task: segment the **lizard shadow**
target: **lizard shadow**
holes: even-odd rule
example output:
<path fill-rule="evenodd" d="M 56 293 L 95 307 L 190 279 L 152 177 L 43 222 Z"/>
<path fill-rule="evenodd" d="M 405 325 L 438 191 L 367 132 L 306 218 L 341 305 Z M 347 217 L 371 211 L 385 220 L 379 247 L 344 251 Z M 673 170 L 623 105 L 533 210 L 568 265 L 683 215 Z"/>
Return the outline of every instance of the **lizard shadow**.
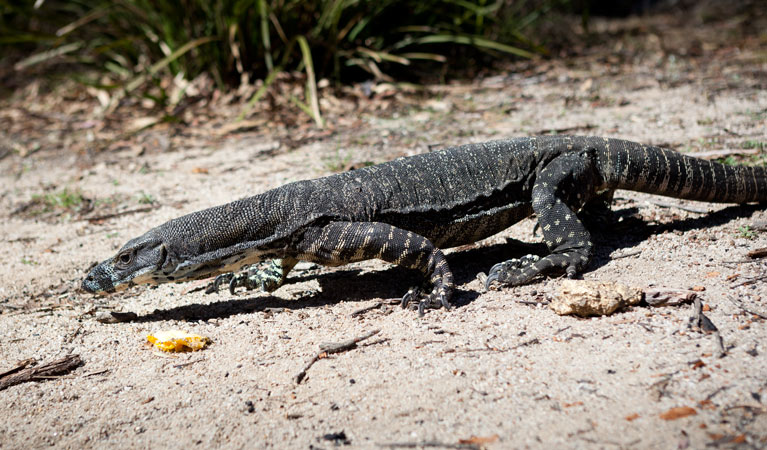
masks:
<path fill-rule="evenodd" d="M 611 261 L 610 255 L 617 250 L 637 245 L 651 236 L 661 234 L 665 232 L 687 232 L 710 227 L 723 225 L 735 219 L 749 217 L 755 212 L 766 209 L 767 204 L 748 204 L 744 205 L 732 205 L 710 213 L 703 213 L 699 216 L 682 219 L 677 219 L 661 223 L 649 223 L 637 215 L 638 208 L 634 207 L 623 208 L 613 212 L 615 226 L 606 229 L 599 227 L 590 229 L 595 242 L 595 253 L 587 270 L 593 270 L 603 266 Z"/>
<path fill-rule="evenodd" d="M 190 304 L 153 312 L 136 318 L 132 322 L 150 322 L 168 320 L 202 321 L 262 311 L 279 310 L 299 310 L 337 304 L 346 301 L 362 302 L 374 299 L 400 299 L 410 286 L 418 286 L 422 281 L 422 275 L 414 270 L 393 266 L 386 269 L 365 272 L 353 266 L 349 268 L 338 268 L 330 272 L 318 274 L 313 270 L 289 277 L 288 283 L 316 280 L 321 288 L 297 299 L 285 299 L 270 295 L 263 295 L 235 298 L 203 304 Z M 631 207 L 612 211 L 614 224 L 607 228 L 590 226 L 596 244 L 595 255 L 587 270 L 594 270 L 610 262 L 610 254 L 618 249 L 635 246 L 652 235 L 668 231 L 687 231 L 724 224 L 734 219 L 746 217 L 764 208 L 764 205 L 735 205 L 697 217 L 675 220 L 665 223 L 651 224 L 636 216 L 637 208 Z M 505 242 L 489 245 L 474 245 L 467 249 L 452 252 L 446 256 L 454 275 L 456 286 L 471 282 L 479 272 L 486 271 L 495 263 L 527 254 L 547 255 L 548 251 L 543 243 L 526 243 L 509 237 Z M 454 308 L 461 308 L 471 303 L 481 295 L 479 291 L 456 288 L 451 301 Z"/>

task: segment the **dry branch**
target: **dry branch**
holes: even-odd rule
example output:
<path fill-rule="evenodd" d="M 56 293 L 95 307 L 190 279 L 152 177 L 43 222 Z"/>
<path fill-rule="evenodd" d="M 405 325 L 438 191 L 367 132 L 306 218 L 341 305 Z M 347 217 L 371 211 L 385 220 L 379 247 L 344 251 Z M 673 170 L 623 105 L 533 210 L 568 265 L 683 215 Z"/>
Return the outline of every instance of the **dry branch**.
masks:
<path fill-rule="evenodd" d="M 320 344 L 320 352 L 312 358 L 302 370 L 295 378 L 297 384 L 300 384 L 306 376 L 308 370 L 314 363 L 330 354 L 337 353 L 350 350 L 356 347 L 358 343 L 379 333 L 381 329 L 376 329 L 366 334 L 341 343 L 328 343 Z"/>
<path fill-rule="evenodd" d="M 8 371 L 0 375 L 0 391 L 11 386 L 25 382 L 44 379 L 51 377 L 63 375 L 84 364 L 79 355 L 70 355 L 63 358 L 43 365 L 32 367 L 26 367 L 32 362 L 29 360 L 25 360 L 15 368 Z"/>

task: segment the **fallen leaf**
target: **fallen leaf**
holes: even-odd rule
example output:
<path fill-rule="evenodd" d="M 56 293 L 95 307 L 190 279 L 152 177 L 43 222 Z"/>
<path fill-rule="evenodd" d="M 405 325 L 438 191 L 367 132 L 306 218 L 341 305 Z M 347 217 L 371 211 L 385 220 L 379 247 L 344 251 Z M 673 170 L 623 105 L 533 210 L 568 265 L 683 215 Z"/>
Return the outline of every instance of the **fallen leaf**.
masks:
<path fill-rule="evenodd" d="M 706 290 L 707 289 L 703 286 L 697 285 L 699 286 L 693 286 L 691 289 L 692 291 L 701 292 Z"/>
<path fill-rule="evenodd" d="M 698 359 L 693 363 L 692 368 L 693 370 L 698 369 L 702 367 L 705 367 L 706 365 L 702 360 Z"/>
<path fill-rule="evenodd" d="M 703 304 L 702 307 L 702 311 L 707 312 L 707 311 L 711 311 L 711 307 L 707 304 Z"/>
<path fill-rule="evenodd" d="M 192 169 L 192 173 L 199 174 L 208 174 L 209 172 L 210 171 L 206 168 L 200 167 L 196 167 Z"/>
<path fill-rule="evenodd" d="M 712 271 L 707 273 L 706 273 L 705 277 L 708 278 L 714 278 L 719 276 L 720 274 L 720 272 L 716 271 Z"/>
<path fill-rule="evenodd" d="M 716 407 L 711 400 L 712 399 L 705 399 L 699 402 L 698 401 L 698 406 L 703 409 L 708 409 L 712 410 L 716 409 Z"/>
<path fill-rule="evenodd" d="M 487 444 L 496 442 L 500 437 L 496 434 L 489 436 L 472 436 L 467 439 L 459 439 L 459 444 L 476 444 L 474 445 L 483 444 Z"/>
<path fill-rule="evenodd" d="M 684 406 L 682 407 L 678 407 L 672 408 L 665 412 L 660 414 L 660 418 L 664 420 L 676 420 L 685 417 L 697 414 L 696 410 L 691 407 Z"/>
<path fill-rule="evenodd" d="M 640 417 L 641 416 L 637 413 L 633 413 L 625 417 L 625 420 L 630 421 L 632 421 Z"/>

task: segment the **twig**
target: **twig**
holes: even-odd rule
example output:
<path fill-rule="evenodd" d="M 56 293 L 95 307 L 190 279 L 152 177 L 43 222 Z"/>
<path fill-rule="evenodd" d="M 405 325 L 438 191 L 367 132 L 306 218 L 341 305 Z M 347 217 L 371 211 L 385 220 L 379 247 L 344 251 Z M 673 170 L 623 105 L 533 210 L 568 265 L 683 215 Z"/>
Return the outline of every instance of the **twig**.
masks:
<path fill-rule="evenodd" d="M 351 313 L 350 317 L 357 317 L 362 315 L 367 312 L 372 310 L 377 309 L 383 306 L 383 302 L 376 302 L 375 304 L 357 310 L 352 313 Z"/>
<path fill-rule="evenodd" d="M 25 360 L 18 362 L 17 366 L 7 371 L 0 374 L 0 380 L 12 374 L 16 373 L 25 368 L 29 365 L 35 363 L 36 361 L 33 357 Z"/>
<path fill-rule="evenodd" d="M 99 222 L 104 220 L 131 214 L 146 212 L 151 211 L 155 206 L 146 206 L 148 207 L 135 208 L 135 209 L 123 211 L 115 213 L 107 214 L 99 216 L 86 217 L 81 220 L 86 220 L 91 223 Z"/>
<path fill-rule="evenodd" d="M 697 208 L 689 206 L 684 206 L 676 203 L 659 201 L 647 201 L 647 203 L 655 205 L 660 207 L 667 208 L 674 208 L 682 210 L 689 212 L 700 214 L 705 214 L 709 213 L 709 208 Z"/>
<path fill-rule="evenodd" d="M 758 248 L 760 249 L 755 249 L 748 252 L 747 255 L 750 258 L 755 259 L 767 257 L 767 248 Z"/>
<path fill-rule="evenodd" d="M 557 128 L 543 128 L 532 134 L 537 135 L 542 135 L 556 133 L 554 134 L 570 133 L 575 131 L 588 130 L 592 129 L 597 128 L 595 124 L 586 124 L 582 125 L 578 125 L 569 127 Z"/>
<path fill-rule="evenodd" d="M 655 288 L 646 290 L 645 293 L 644 300 L 648 305 L 657 307 L 660 306 L 676 306 L 693 301 L 698 295 L 696 291 L 679 289 Z"/>
<path fill-rule="evenodd" d="M 180 368 L 194 364 L 201 361 L 205 360 L 205 358 L 201 358 L 196 360 L 195 360 L 173 365 L 174 368 Z"/>
<path fill-rule="evenodd" d="M 445 443 L 437 441 L 422 441 L 420 442 L 411 442 L 389 443 L 379 443 L 377 446 L 391 448 L 418 448 L 425 447 L 455 449 L 479 449 L 481 446 L 474 444 L 457 444 Z"/>
<path fill-rule="evenodd" d="M 539 338 L 534 338 L 516 345 L 510 348 L 510 350 L 511 350 L 532 345 L 537 344 L 541 343 L 540 342 Z"/>
<path fill-rule="evenodd" d="M 63 375 L 79 367 L 83 362 L 79 355 L 70 355 L 61 359 L 49 363 L 34 367 L 26 368 L 29 363 L 24 360 L 22 367 L 13 369 L 0 376 L 0 391 L 8 387 L 25 382 L 37 380 L 47 377 Z"/>
<path fill-rule="evenodd" d="M 617 259 L 625 258 L 633 256 L 639 255 L 643 252 L 641 250 L 637 250 L 637 251 L 630 252 L 623 254 L 614 256 L 610 255 L 610 259 L 614 260 Z"/>
<path fill-rule="evenodd" d="M 723 391 L 733 386 L 727 385 L 718 388 L 706 396 L 705 400 L 710 400 L 718 394 Z"/>
<path fill-rule="evenodd" d="M 763 319 L 767 320 L 767 315 L 756 312 L 748 309 L 741 304 L 731 296 L 727 296 L 727 299 L 736 306 L 742 310 L 750 314 L 754 315 Z"/>
<path fill-rule="evenodd" d="M 767 279 L 767 275 L 762 275 L 764 276 L 755 277 L 742 282 L 731 286 L 729 287 L 734 288 L 750 284 Z"/>
<path fill-rule="evenodd" d="M 110 369 L 104 369 L 104 370 L 88 373 L 83 375 L 83 377 L 89 377 L 99 375 L 110 372 Z"/>
<path fill-rule="evenodd" d="M 354 349 L 358 343 L 375 335 L 381 331 L 379 328 L 361 336 L 341 343 L 328 343 L 320 344 L 320 352 L 312 358 L 295 378 L 297 384 L 301 383 L 307 374 L 308 369 L 316 362 L 320 359 L 326 358 L 330 354 L 338 353 Z"/>

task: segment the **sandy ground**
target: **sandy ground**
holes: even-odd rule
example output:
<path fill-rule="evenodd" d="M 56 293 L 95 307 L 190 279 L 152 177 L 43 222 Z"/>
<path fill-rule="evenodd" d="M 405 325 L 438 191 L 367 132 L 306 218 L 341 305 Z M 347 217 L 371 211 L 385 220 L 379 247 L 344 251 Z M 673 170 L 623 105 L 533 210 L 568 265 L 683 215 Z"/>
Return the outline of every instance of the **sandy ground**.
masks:
<path fill-rule="evenodd" d="M 326 175 L 339 163 L 378 162 L 447 145 L 562 130 L 624 138 L 696 153 L 737 149 L 767 143 L 767 62 L 764 51 L 765 34 L 729 40 L 736 24 L 723 24 L 701 48 L 697 25 L 674 30 L 664 18 L 603 23 L 605 35 L 619 36 L 602 50 L 609 56 L 588 55 L 558 62 L 527 63 L 524 69 L 464 83 L 430 87 L 431 93 L 404 101 L 394 114 L 361 114 L 358 124 L 296 148 L 286 148 L 265 129 L 236 134 L 214 145 L 136 154 L 129 150 L 89 158 L 63 151 L 7 156 L 0 161 L 2 221 L 0 240 L 0 372 L 30 357 L 45 363 L 70 354 L 80 355 L 85 364 L 68 375 L 16 385 L 0 391 L 0 446 L 4 448 L 66 447 L 71 448 L 332 448 L 427 447 L 448 448 L 702 448 L 710 446 L 767 448 L 767 322 L 752 313 L 767 315 L 765 261 L 745 262 L 747 251 L 767 246 L 767 234 L 758 230 L 767 213 L 757 207 L 700 204 L 619 191 L 614 225 L 594 232 L 598 253 L 584 279 L 614 281 L 645 288 L 696 289 L 725 342 L 726 356 L 718 356 L 713 337 L 688 327 L 692 306 L 657 307 L 637 306 L 610 316 L 586 319 L 558 316 L 544 304 L 560 282 L 556 278 L 502 291 L 483 292 L 475 276 L 501 260 L 527 253 L 507 238 L 539 243 L 530 218 L 501 235 L 449 254 L 458 285 L 452 310 L 431 311 L 424 317 L 390 304 L 419 279 L 407 271 L 374 261 L 331 269 L 302 264 L 276 293 L 202 294 L 193 284 L 140 287 L 102 299 L 76 291 L 89 265 L 112 255 L 125 241 L 175 216 L 263 191 L 293 180 Z M 70 212 L 11 213 L 37 195 L 67 188 L 97 202 L 89 216 L 144 208 L 137 212 L 92 222 Z M 176 327 L 210 337 L 214 343 L 203 351 L 175 355 L 160 354 L 145 343 L 148 333 Z M 377 329 L 381 332 L 355 349 L 317 361 L 300 385 L 293 379 L 323 343 L 344 341 Z M 137 312 L 138 320 L 107 325 L 94 320 L 95 311 Z M 663 414 L 679 406 L 694 414 L 672 420 Z M 379 302 L 384 304 L 354 317 L 351 313 Z M 662 44 L 672 41 L 679 51 L 670 54 Z"/>

